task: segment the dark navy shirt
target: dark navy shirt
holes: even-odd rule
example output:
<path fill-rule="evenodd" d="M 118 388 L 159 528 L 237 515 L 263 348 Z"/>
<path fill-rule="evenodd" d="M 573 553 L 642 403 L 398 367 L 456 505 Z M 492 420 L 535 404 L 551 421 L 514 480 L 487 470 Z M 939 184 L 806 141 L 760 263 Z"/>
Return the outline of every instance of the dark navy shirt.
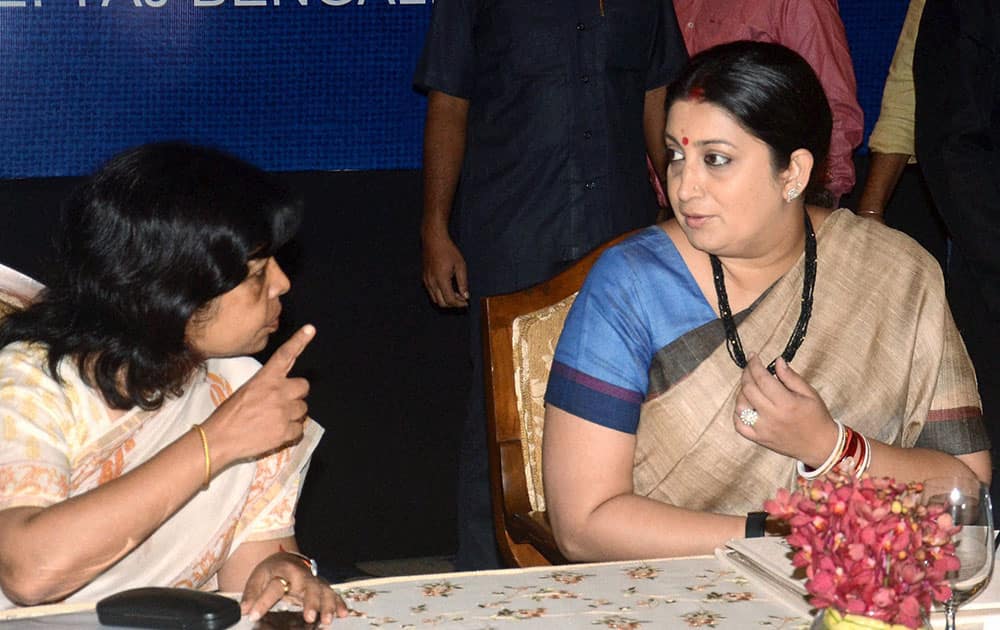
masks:
<path fill-rule="evenodd" d="M 645 92 L 668 83 L 688 60 L 670 0 L 604 0 L 604 16 L 600 0 L 437 0 L 424 51 L 413 82 L 418 89 L 439 91 L 470 101 L 466 154 L 453 210 L 458 224 L 458 242 L 469 264 L 474 293 L 509 291 L 544 279 L 554 264 L 574 260 L 609 238 L 653 221 L 657 209 L 646 171 L 643 113 Z M 482 275 L 502 277 L 515 286 L 497 286 Z"/>

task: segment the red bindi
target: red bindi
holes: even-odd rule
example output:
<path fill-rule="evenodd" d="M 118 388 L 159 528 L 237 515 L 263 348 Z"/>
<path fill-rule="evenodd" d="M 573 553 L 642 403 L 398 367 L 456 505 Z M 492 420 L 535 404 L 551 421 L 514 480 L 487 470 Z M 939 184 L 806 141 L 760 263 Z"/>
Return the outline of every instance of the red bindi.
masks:
<path fill-rule="evenodd" d="M 688 145 L 689 141 L 687 137 L 682 137 L 681 141 L 682 143 L 682 145 Z"/>

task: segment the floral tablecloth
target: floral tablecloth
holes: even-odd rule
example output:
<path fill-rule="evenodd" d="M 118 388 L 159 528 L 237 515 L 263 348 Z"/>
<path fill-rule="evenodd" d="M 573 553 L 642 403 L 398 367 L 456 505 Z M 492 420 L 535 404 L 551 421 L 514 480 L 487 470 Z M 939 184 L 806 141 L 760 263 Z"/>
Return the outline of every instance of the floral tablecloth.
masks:
<path fill-rule="evenodd" d="M 792 605 L 776 597 L 756 578 L 748 579 L 714 556 L 640 562 L 626 562 L 471 573 L 460 573 L 377 579 L 334 585 L 354 611 L 353 617 L 336 620 L 330 628 L 337 630 L 380 628 L 403 629 L 446 628 L 522 630 L 534 628 L 631 630 L 705 628 L 738 629 L 807 630 L 811 621 Z M 66 603 L 0 611 L 0 630 L 44 630 L 58 628 L 102 630 L 92 603 Z M 982 594 L 959 611 L 959 630 L 1000 630 L 1000 580 L 993 580 Z M 276 627 L 265 623 L 255 624 L 245 617 L 229 630 L 257 630 Z M 296 617 L 282 617 L 281 628 L 309 628 Z M 943 628 L 941 614 L 932 615 L 935 630 Z M 280 604 L 275 609 L 289 609 L 288 605 Z"/>
<path fill-rule="evenodd" d="M 642 562 L 626 562 L 470 573 L 460 573 L 380 579 L 346 583 L 336 587 L 357 617 L 336 621 L 334 628 L 414 628 L 437 627 L 488 629 L 497 628 L 607 628 L 617 630 L 636 630 L 656 628 L 757 628 L 797 630 L 808 628 L 809 620 L 712 556 Z"/>

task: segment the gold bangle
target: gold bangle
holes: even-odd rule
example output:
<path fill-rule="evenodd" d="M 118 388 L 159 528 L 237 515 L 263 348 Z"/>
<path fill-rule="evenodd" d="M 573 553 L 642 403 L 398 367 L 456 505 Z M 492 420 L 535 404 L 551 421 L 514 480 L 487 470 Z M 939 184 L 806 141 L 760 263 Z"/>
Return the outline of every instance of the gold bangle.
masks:
<path fill-rule="evenodd" d="M 205 475 L 203 484 L 201 487 L 202 490 L 207 490 L 211 480 L 211 463 L 209 446 L 206 434 L 204 430 L 200 424 L 195 424 L 191 427 L 197 431 L 201 440 L 203 448 L 205 465 Z"/>
<path fill-rule="evenodd" d="M 861 209 L 856 211 L 856 214 L 863 215 L 879 216 L 880 217 L 884 215 L 884 211 L 867 209 Z"/>

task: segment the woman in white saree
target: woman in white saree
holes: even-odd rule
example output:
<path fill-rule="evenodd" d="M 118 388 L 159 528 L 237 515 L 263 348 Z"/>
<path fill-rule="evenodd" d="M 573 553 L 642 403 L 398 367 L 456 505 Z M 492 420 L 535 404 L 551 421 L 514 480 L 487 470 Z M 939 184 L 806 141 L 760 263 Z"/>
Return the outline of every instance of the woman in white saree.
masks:
<path fill-rule="evenodd" d="M 256 619 L 283 597 L 302 605 L 305 621 L 326 623 L 347 613 L 346 605 L 299 552 L 294 537 L 294 509 L 311 454 L 323 431 L 307 414 L 308 382 L 287 374 L 316 331 L 307 324 L 281 346 L 264 366 L 245 356 L 262 350 L 279 322 L 280 298 L 291 287 L 273 254 L 292 237 L 300 222 L 301 207 L 273 177 L 229 155 L 178 143 L 141 146 L 115 157 L 84 183 L 65 208 L 61 228 L 59 271 L 50 285 L 0 322 L 0 608 L 60 601 L 93 601 L 126 588 L 153 585 L 243 591 L 243 612 Z"/>

